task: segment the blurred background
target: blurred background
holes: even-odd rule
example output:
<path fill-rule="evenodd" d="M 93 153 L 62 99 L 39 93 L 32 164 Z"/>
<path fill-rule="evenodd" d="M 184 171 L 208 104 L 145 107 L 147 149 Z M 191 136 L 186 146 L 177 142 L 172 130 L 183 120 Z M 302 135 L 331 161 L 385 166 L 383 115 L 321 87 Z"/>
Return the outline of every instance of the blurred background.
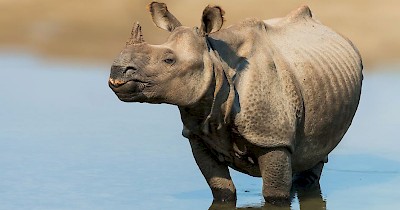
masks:
<path fill-rule="evenodd" d="M 145 41 L 158 45 L 166 40 L 168 33 L 154 26 L 146 8 L 150 1 L 136 0 L 71 0 L 65 1 L 43 0 L 0 0 L 0 117 L 0 210 L 51 209 L 88 209 L 105 210 L 146 209 L 203 210 L 208 208 L 212 201 L 212 195 L 193 159 L 188 141 L 181 136 L 182 126 L 178 110 L 175 106 L 125 103 L 118 100 L 107 84 L 111 64 L 125 44 L 134 22 L 139 21 L 142 25 Z M 367 210 L 400 209 L 399 191 L 400 181 L 400 144 L 398 132 L 400 125 L 400 1 L 396 0 L 303 0 L 299 1 L 265 0 L 212 0 L 190 1 L 166 0 L 169 10 L 186 26 L 199 26 L 202 10 L 208 4 L 218 4 L 226 11 L 226 27 L 248 17 L 263 19 L 281 17 L 304 4 L 309 5 L 315 17 L 328 26 L 348 37 L 360 49 L 364 62 L 364 79 L 360 105 L 349 131 L 336 149 L 331 153 L 321 178 L 321 191 L 317 190 L 315 197 L 304 197 L 298 194 L 292 202 L 291 210 L 325 209 L 334 210 Z M 260 209 L 263 204 L 261 180 L 231 170 L 238 194 L 238 207 Z"/>
<path fill-rule="evenodd" d="M 108 0 L 76 0 L 62 1 L 40 0 L 0 0 L 0 49 L 9 48 L 28 51 L 52 57 L 74 58 L 82 60 L 96 60 L 109 63 L 116 56 L 128 37 L 134 21 L 139 21 L 142 25 L 145 41 L 156 44 L 165 41 L 168 34 L 154 26 L 146 8 L 149 1 L 139 0 L 120 0 L 116 2 Z M 338 32 L 350 38 L 360 50 L 367 70 L 373 70 L 372 66 L 399 62 L 400 56 L 400 21 L 399 2 L 395 0 L 366 0 L 305 1 L 254 0 L 250 1 L 228 0 L 217 1 L 213 0 L 187 1 L 165 0 L 170 10 L 185 26 L 199 26 L 200 19 L 203 8 L 208 4 L 219 4 L 226 12 L 226 27 L 248 17 L 255 17 L 261 19 L 266 19 L 284 16 L 294 9 L 304 4 L 309 5 L 315 17 Z"/>

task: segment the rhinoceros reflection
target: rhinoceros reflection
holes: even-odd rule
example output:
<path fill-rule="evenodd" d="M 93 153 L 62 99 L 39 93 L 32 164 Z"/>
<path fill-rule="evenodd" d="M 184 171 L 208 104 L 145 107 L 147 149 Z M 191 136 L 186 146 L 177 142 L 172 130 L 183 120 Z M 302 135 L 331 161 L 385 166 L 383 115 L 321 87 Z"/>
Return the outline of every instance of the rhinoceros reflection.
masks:
<path fill-rule="evenodd" d="M 307 189 L 301 188 L 294 188 L 292 191 L 292 200 L 297 196 L 299 202 L 300 210 L 326 210 L 326 202 L 322 196 L 320 185 L 319 184 L 315 186 Z M 209 208 L 209 210 L 250 210 L 248 209 L 255 210 L 291 210 L 291 207 L 289 205 L 283 206 L 279 206 L 273 205 L 266 203 L 262 206 L 251 206 L 236 208 L 235 204 L 227 204 L 213 203 Z"/>

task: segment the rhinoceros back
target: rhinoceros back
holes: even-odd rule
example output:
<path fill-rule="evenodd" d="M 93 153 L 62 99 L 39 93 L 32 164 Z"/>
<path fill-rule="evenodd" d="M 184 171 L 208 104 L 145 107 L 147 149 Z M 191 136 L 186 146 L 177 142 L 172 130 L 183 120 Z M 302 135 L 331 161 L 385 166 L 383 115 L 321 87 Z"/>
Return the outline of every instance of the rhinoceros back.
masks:
<path fill-rule="evenodd" d="M 291 72 L 298 82 L 304 105 L 304 118 L 295 143 L 294 159 L 299 159 L 298 165 L 315 160 L 316 156 L 321 158 L 329 153 L 339 142 L 349 127 L 356 111 L 359 102 L 362 82 L 362 62 L 358 51 L 350 41 L 322 24 L 311 17 L 311 13 L 308 7 L 302 7 L 283 18 L 264 21 L 267 27 L 267 35 L 276 52 L 288 62 Z"/>

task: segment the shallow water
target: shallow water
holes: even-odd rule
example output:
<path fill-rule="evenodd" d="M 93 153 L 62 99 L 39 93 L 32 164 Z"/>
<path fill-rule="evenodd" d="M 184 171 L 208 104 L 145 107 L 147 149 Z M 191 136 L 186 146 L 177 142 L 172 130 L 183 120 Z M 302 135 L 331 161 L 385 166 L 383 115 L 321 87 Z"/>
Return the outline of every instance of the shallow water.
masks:
<path fill-rule="evenodd" d="M 4 54 L 0 55 L 1 78 L 0 93 L 0 209 L 99 209 L 148 209 L 201 210 L 208 209 L 212 200 L 211 194 L 192 157 L 188 142 L 181 135 L 181 124 L 177 108 L 169 105 L 153 105 L 120 102 L 107 86 L 109 65 L 81 65 L 62 62 L 49 62 L 38 57 L 25 54 Z M 366 74 L 360 106 L 349 132 L 330 156 L 321 180 L 321 197 L 318 190 L 305 193 L 316 195 L 304 197 L 302 193 L 292 201 L 291 209 L 322 209 L 339 210 L 400 209 L 400 160 L 398 131 L 400 127 L 400 73 L 393 68 L 385 68 L 378 73 Z M 263 205 L 261 191 L 261 180 L 232 171 L 232 175 L 238 191 L 238 207 L 260 209 Z"/>

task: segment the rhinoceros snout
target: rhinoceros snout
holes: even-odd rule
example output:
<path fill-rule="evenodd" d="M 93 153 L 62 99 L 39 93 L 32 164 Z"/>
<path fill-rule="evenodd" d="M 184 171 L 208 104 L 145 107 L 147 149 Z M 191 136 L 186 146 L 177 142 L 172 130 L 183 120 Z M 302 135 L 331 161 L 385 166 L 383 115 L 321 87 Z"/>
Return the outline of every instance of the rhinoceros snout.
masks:
<path fill-rule="evenodd" d="M 109 86 L 118 97 L 120 100 L 128 102 L 137 101 L 141 101 L 139 100 L 144 97 L 142 91 L 150 84 L 145 79 L 141 77 L 137 74 L 138 68 L 132 65 L 126 66 L 118 65 L 114 65 L 111 67 L 111 71 L 108 83 Z"/>
<path fill-rule="evenodd" d="M 120 86 L 124 84 L 133 79 L 133 78 L 138 70 L 138 68 L 134 66 L 129 65 L 129 66 L 112 65 L 111 70 L 109 81 L 109 85 L 112 89 L 113 87 L 115 88 Z"/>
<path fill-rule="evenodd" d="M 110 78 L 112 78 L 114 79 L 128 77 L 134 75 L 138 70 L 139 69 L 135 66 L 131 65 L 126 66 L 114 65 L 111 68 Z"/>

